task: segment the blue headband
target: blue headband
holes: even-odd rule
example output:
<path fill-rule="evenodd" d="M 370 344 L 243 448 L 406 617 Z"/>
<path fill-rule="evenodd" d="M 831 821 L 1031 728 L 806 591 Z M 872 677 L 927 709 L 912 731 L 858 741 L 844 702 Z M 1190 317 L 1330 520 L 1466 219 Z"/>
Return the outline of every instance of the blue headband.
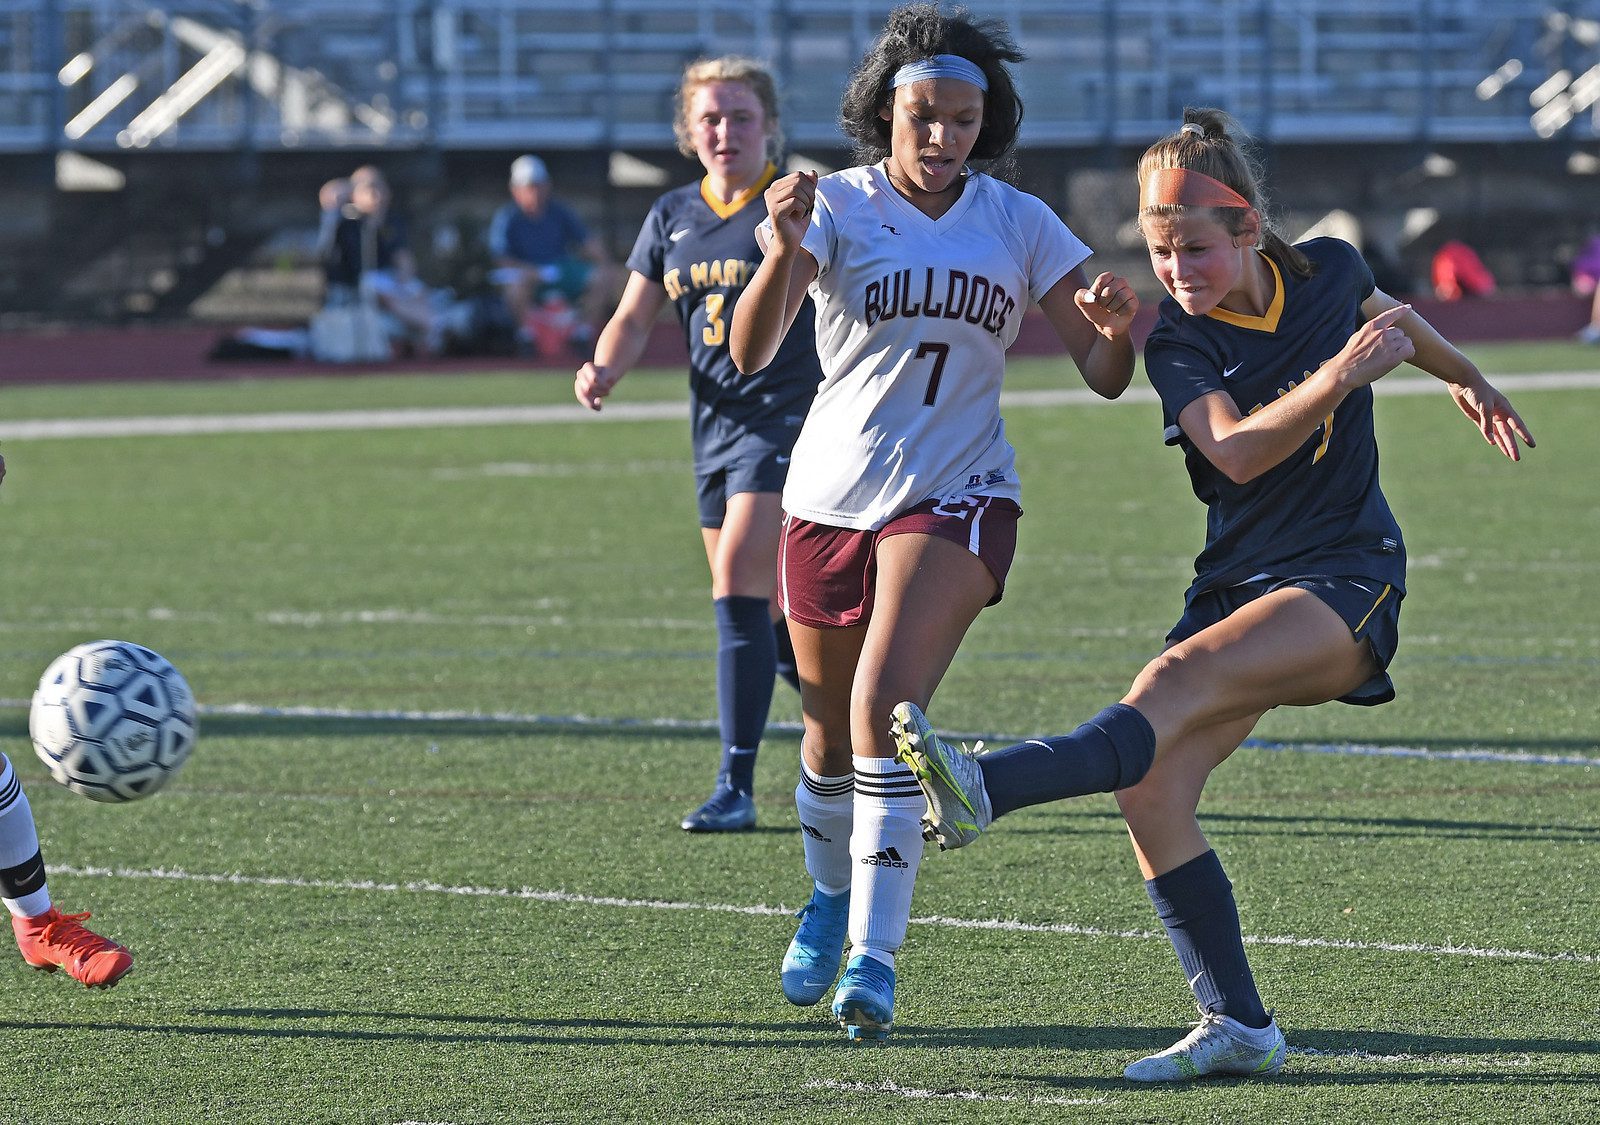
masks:
<path fill-rule="evenodd" d="M 990 86 L 982 69 L 965 57 L 951 54 L 942 54 L 905 65 L 895 72 L 891 85 L 895 88 L 924 79 L 953 78 L 967 82 L 986 92 Z"/>

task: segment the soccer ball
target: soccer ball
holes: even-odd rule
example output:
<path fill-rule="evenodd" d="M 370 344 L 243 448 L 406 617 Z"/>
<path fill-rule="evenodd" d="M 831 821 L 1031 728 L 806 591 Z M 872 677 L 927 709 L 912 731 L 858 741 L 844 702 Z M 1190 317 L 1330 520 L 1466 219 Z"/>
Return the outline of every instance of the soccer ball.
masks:
<path fill-rule="evenodd" d="M 193 750 L 197 729 L 194 697 L 185 679 L 169 661 L 146 647 L 122 641 L 102 640 L 77 645 L 50 664 L 33 696 L 29 719 L 30 733 L 37 754 L 48 767 L 54 780 L 79 794 L 100 802 L 125 802 L 147 797 L 164 786 Z"/>

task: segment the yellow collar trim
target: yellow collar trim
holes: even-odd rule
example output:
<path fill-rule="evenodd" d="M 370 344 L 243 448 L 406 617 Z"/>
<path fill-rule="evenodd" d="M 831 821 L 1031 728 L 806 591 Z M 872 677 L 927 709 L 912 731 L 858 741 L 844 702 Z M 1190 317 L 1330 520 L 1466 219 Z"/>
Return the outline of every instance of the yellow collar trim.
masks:
<path fill-rule="evenodd" d="M 773 163 L 768 162 L 761 176 L 755 184 L 741 192 L 725 204 L 712 193 L 709 176 L 704 177 L 701 182 L 701 194 L 704 201 L 718 218 L 727 219 L 734 215 L 754 199 L 760 196 L 776 176 L 777 169 Z"/>
<path fill-rule="evenodd" d="M 1272 258 L 1258 250 L 1271 270 L 1275 291 L 1265 315 L 1255 316 L 1237 313 L 1218 307 L 1209 312 L 1207 316 L 1235 326 L 1270 333 L 1277 331 L 1285 300 L 1285 291 L 1279 267 Z"/>

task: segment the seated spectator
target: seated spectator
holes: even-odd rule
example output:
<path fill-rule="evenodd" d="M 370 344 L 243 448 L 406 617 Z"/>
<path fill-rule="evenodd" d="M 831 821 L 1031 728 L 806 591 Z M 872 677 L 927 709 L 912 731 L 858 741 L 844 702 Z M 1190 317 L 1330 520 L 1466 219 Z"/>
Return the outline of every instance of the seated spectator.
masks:
<path fill-rule="evenodd" d="M 1600 343 L 1600 234 L 1591 237 L 1573 260 L 1571 270 L 1571 288 L 1575 296 L 1591 298 L 1590 321 L 1577 334 L 1577 338 L 1588 343 Z"/>
<path fill-rule="evenodd" d="M 1454 301 L 1469 297 L 1492 296 L 1496 290 L 1495 280 L 1476 252 L 1468 245 L 1458 240 L 1452 240 L 1442 244 L 1432 260 L 1432 281 L 1436 295 L 1440 300 Z"/>
<path fill-rule="evenodd" d="M 501 287 L 516 324 L 523 327 L 524 342 L 531 342 L 530 314 L 551 295 L 557 295 L 577 308 L 578 316 L 570 334 L 574 349 L 586 356 L 592 351 L 596 325 L 607 319 L 617 299 L 621 274 L 572 208 L 554 198 L 549 172 L 540 157 L 525 154 L 512 162 L 510 178 L 510 200 L 495 213 L 488 234 L 489 248 L 495 269 L 492 277 Z"/>
<path fill-rule="evenodd" d="M 442 327 L 433 293 L 417 278 L 415 260 L 409 248 L 404 220 L 390 211 L 391 192 L 381 170 L 369 165 L 357 169 L 347 180 L 335 180 L 325 184 L 318 195 L 324 214 L 318 247 L 328 285 L 327 302 L 331 305 L 367 302 L 392 318 L 403 341 L 429 354 L 437 354 L 442 348 Z"/>

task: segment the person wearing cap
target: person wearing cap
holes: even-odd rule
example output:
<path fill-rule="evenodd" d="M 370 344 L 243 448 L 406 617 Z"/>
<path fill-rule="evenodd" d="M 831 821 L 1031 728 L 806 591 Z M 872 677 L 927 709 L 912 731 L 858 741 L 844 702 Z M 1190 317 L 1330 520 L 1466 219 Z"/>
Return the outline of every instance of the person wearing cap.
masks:
<path fill-rule="evenodd" d="M 532 311 L 550 296 L 558 296 L 577 310 L 577 322 L 571 333 L 574 347 L 585 354 L 592 349 L 596 325 L 605 320 L 615 302 L 619 273 L 600 243 L 573 209 L 554 196 L 550 174 L 543 160 L 531 154 L 518 157 L 511 165 L 509 183 L 511 199 L 494 214 L 488 234 L 493 273 L 516 323 L 525 326 Z"/>

